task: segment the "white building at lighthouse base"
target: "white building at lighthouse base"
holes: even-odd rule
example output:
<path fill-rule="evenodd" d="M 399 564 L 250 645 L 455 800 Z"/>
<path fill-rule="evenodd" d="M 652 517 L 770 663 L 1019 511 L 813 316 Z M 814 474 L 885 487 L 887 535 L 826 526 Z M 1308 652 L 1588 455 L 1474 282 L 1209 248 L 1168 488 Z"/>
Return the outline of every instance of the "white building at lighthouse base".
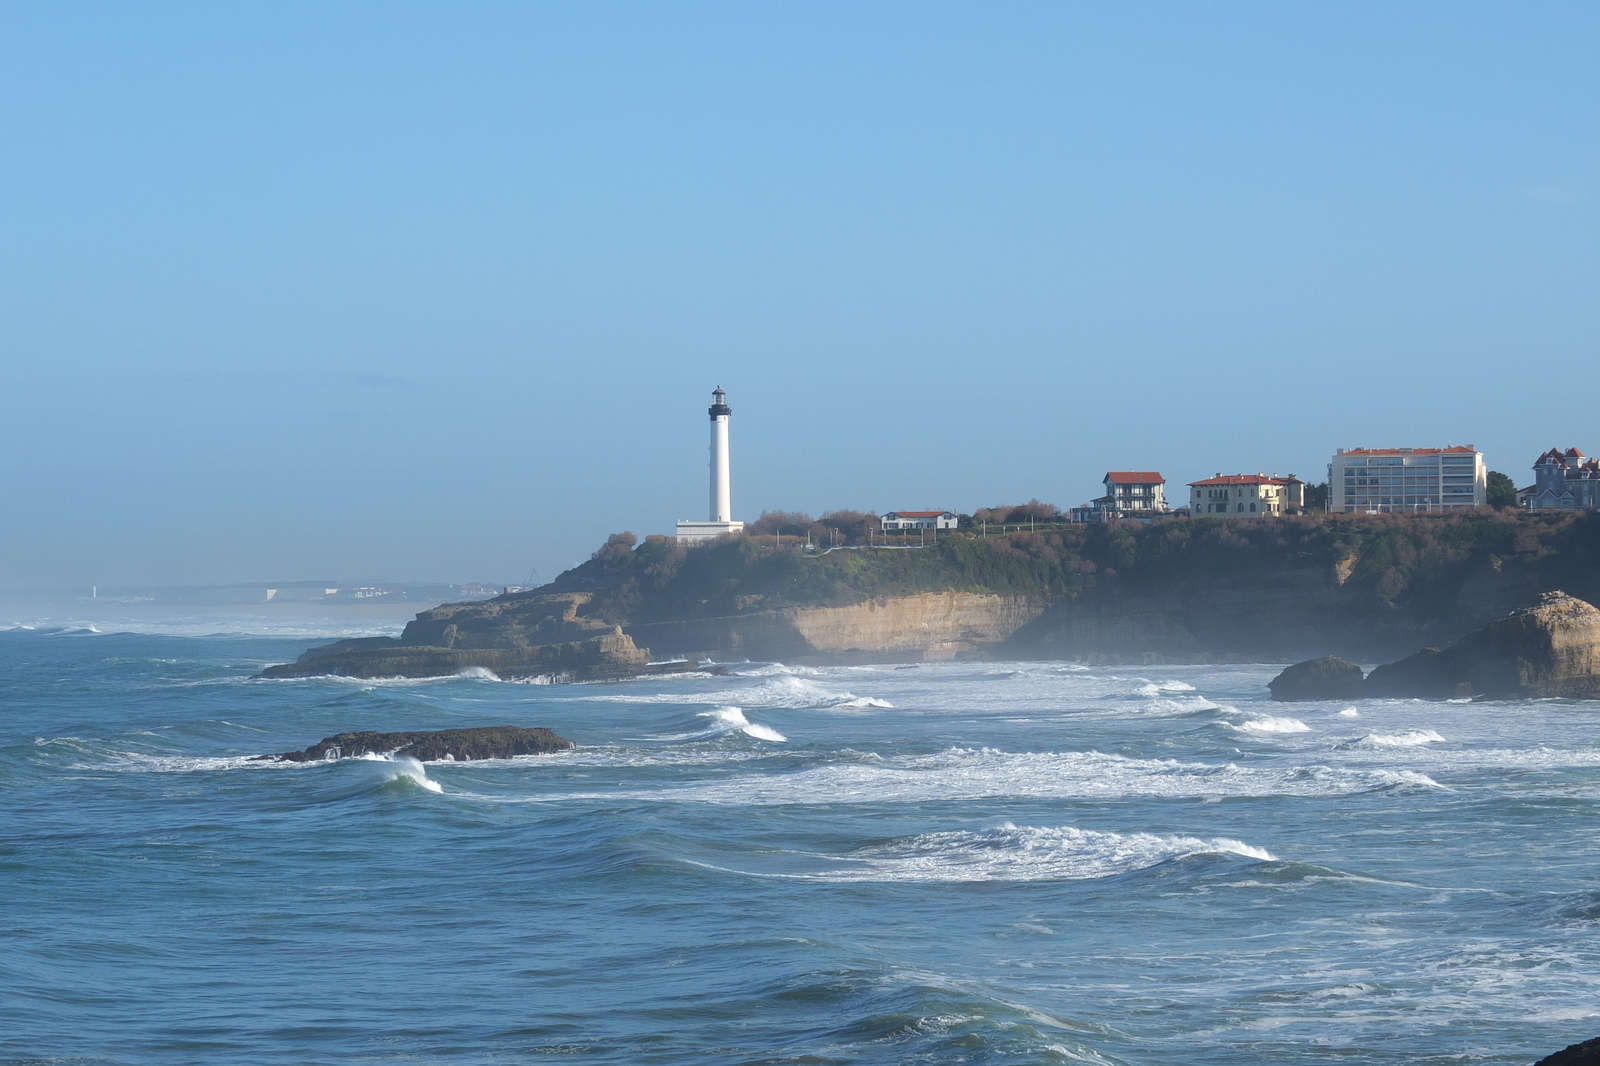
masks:
<path fill-rule="evenodd" d="M 679 544 L 692 544 L 712 540 L 721 536 L 743 532 L 745 523 L 741 521 L 699 521 L 681 520 L 676 523 L 676 538 Z"/>

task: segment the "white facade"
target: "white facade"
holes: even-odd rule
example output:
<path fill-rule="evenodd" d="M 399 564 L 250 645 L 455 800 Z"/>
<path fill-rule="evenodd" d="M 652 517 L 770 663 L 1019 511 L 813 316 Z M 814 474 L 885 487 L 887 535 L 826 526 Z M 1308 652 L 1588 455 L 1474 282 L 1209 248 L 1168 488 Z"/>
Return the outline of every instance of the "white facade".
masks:
<path fill-rule="evenodd" d="M 710 408 L 709 519 L 703 522 L 681 520 L 675 525 L 679 543 L 696 543 L 743 531 L 744 523 L 731 520 L 731 482 L 729 444 L 729 424 L 732 410 L 726 403 L 726 393 L 718 386 L 713 393 L 713 401 Z"/>
<path fill-rule="evenodd" d="M 1455 511 L 1486 504 L 1487 470 L 1483 455 L 1468 445 L 1443 448 L 1341 449 L 1333 457 L 1329 467 L 1329 510 L 1338 513 Z"/>
<path fill-rule="evenodd" d="M 889 512 L 879 516 L 881 527 L 884 532 L 895 532 L 925 529 L 956 529 L 959 522 L 959 516 L 949 511 L 937 512 Z"/>

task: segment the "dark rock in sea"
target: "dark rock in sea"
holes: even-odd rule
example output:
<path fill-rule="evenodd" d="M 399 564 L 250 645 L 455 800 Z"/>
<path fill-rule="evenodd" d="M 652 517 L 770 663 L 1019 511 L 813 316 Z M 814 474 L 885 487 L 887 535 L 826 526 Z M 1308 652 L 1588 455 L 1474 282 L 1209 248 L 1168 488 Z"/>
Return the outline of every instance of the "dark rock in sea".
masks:
<path fill-rule="evenodd" d="M 1339 700 L 1356 698 L 1361 695 L 1364 671 L 1357 665 L 1335 656 L 1327 656 L 1292 665 L 1281 672 L 1269 685 L 1273 701 Z"/>
<path fill-rule="evenodd" d="M 547 754 L 575 747 L 574 743 L 545 728 L 522 728 L 513 725 L 439 730 L 383 733 L 370 731 L 343 733 L 328 737 L 304 750 L 255 757 L 257 761 L 278 761 L 301 762 L 353 757 L 367 754 L 408 756 L 424 762 L 454 760 L 504 759 L 519 755 Z"/>
<path fill-rule="evenodd" d="M 1540 1060 L 1533 1066 L 1600 1066 L 1600 1038 L 1595 1038 L 1567 1047 Z"/>
<path fill-rule="evenodd" d="M 1588 603 L 1559 591 L 1541 594 L 1537 602 L 1471 633 L 1444 650 L 1429 648 L 1405 659 L 1376 668 L 1363 683 L 1364 696 L 1428 698 L 1525 698 L 1556 697 L 1600 700 L 1600 611 Z"/>

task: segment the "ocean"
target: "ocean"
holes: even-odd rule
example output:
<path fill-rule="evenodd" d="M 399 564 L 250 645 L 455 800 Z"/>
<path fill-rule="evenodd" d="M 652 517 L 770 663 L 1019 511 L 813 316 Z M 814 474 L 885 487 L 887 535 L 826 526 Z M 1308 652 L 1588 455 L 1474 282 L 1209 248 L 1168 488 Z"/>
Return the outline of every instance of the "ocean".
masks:
<path fill-rule="evenodd" d="M 1525 1063 L 1600 1032 L 1600 879 L 1590 847 L 1600 829 L 1600 705 L 1579 703 L 1267 702 L 1266 683 L 1282 665 L 1144 667 L 988 662 L 821 668 L 738 662 L 727 676 L 660 676 L 610 684 L 505 684 L 486 674 L 430 681 L 250 680 L 263 665 L 293 659 L 316 636 L 37 626 L 0 630 L 0 1063 L 1163 1064 Z M 494 725 L 548 726 L 579 745 L 563 755 L 440 765 L 366 758 L 305 765 L 251 763 L 251 755 L 301 748 L 334 732 Z"/>

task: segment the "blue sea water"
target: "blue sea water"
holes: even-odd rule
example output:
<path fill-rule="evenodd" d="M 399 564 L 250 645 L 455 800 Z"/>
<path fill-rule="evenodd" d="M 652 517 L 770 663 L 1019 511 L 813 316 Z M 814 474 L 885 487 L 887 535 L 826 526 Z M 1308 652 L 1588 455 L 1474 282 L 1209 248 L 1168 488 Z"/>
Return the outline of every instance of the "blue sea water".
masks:
<path fill-rule="evenodd" d="M 509 685 L 485 676 L 430 681 L 250 680 L 315 641 L 250 635 L 188 636 L 39 629 L 0 631 L 0 1061 L 11 1063 L 1127 1063 L 1132 1064 L 1523 1063 L 1600 1032 L 1599 707 L 1575 702 L 1483 704 L 1382 701 L 1272 705 L 1263 698 L 1275 666 L 1090 667 L 1061 663 L 960 663 L 817 669 L 738 663 L 731 674 L 560 686 Z M 369 759 L 286 766 L 246 761 L 343 731 L 503 724 L 550 727 L 579 745 L 562 755 L 452 765 Z"/>

